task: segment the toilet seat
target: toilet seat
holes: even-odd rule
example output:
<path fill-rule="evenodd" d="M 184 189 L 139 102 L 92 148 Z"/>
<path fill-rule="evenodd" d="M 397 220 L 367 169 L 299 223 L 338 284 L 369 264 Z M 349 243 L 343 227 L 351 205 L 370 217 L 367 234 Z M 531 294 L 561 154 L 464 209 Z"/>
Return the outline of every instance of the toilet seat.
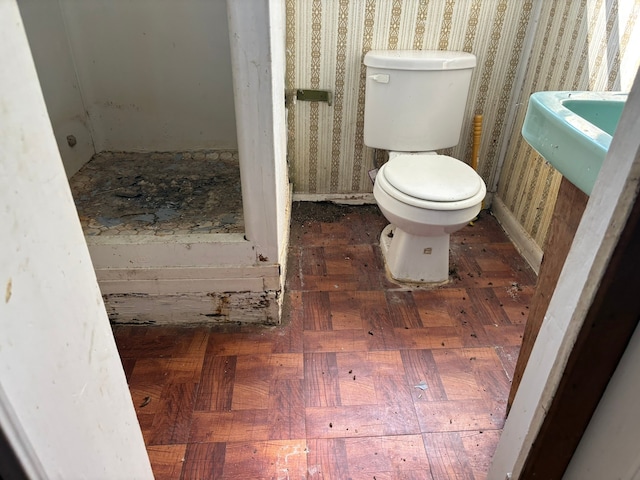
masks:
<path fill-rule="evenodd" d="M 406 204 L 421 208 L 436 210 L 457 210 L 474 206 L 482 201 L 486 193 L 486 187 L 479 175 L 470 166 L 459 160 L 448 156 L 425 153 L 423 154 L 402 154 L 394 156 L 380 169 L 376 178 L 376 183 L 380 182 L 379 187 L 392 197 Z"/>

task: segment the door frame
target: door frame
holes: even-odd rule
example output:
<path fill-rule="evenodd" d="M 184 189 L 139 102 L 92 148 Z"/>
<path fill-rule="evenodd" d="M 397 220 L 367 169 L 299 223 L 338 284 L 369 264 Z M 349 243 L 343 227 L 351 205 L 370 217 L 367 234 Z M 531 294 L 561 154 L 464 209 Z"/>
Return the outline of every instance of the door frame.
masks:
<path fill-rule="evenodd" d="M 640 300 L 632 287 L 640 282 L 640 245 L 638 192 L 640 184 L 640 76 L 636 76 L 618 127 L 577 231 L 533 349 L 495 454 L 488 478 L 561 478 L 564 473 L 636 327 L 640 310 Z"/>

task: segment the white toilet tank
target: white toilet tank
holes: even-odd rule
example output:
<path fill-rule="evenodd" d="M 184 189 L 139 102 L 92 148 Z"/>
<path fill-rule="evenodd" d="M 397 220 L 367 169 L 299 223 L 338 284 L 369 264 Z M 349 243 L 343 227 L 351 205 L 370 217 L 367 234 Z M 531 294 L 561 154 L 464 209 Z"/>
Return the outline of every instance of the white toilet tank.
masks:
<path fill-rule="evenodd" d="M 364 144 L 374 148 L 407 152 L 430 151 L 458 145 L 467 99 L 472 71 L 476 64 L 476 55 L 463 52 L 424 50 L 400 50 L 388 51 L 377 50 L 366 53 L 364 63 L 367 67 L 364 128 Z"/>

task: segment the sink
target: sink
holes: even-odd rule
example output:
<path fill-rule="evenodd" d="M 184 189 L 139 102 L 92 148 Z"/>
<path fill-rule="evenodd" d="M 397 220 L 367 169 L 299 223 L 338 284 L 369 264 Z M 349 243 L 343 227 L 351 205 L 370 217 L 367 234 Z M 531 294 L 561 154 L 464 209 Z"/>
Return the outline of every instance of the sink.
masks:
<path fill-rule="evenodd" d="M 522 131 L 523 137 L 538 153 L 564 176 L 586 194 L 590 194 L 609 147 L 627 98 L 627 93 L 613 92 L 565 91 L 539 92 L 531 95 Z"/>

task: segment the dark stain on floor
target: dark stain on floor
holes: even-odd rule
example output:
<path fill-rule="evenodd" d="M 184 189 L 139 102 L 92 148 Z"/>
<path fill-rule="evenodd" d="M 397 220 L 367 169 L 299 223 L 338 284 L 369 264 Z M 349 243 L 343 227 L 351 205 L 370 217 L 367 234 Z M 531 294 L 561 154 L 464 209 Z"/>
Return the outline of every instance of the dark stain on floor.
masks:
<path fill-rule="evenodd" d="M 298 223 L 307 224 L 315 222 L 322 223 L 332 223 L 340 221 L 345 217 L 357 212 L 361 215 L 381 215 L 377 205 L 351 205 L 337 204 L 330 202 L 293 202 L 292 213 Z"/>
<path fill-rule="evenodd" d="M 96 155 L 70 179 L 70 185 L 85 235 L 159 235 L 209 233 L 239 233 L 244 231 L 239 165 L 237 151 L 203 151 L 198 152 L 140 153 L 120 153 L 104 152 Z"/>

